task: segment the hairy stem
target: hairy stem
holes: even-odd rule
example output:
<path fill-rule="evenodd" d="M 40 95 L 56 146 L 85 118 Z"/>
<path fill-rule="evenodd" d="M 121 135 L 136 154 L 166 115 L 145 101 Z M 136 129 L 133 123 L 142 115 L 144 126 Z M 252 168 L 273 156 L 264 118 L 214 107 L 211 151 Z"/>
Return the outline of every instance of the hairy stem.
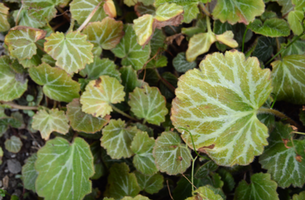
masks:
<path fill-rule="evenodd" d="M 138 119 L 134 118 L 126 113 L 115 107 L 114 105 L 110 104 L 113 110 L 126 117 L 130 119 L 136 121 L 140 121 Z"/>
<path fill-rule="evenodd" d="M 0 101 L 1 104 L 7 105 L 12 108 L 23 110 L 38 110 L 38 107 L 36 106 L 23 106 L 16 104 L 12 102 L 10 102 Z"/>

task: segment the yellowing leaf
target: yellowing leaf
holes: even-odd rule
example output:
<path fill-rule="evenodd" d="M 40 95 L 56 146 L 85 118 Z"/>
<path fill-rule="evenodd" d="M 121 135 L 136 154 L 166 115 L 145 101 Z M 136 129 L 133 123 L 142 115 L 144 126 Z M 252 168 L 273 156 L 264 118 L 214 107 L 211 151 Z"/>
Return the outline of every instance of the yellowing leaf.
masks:
<path fill-rule="evenodd" d="M 0 3 L 0 14 L 1 12 L 0 17 L 0 32 L 3 32 L 9 30 L 10 26 L 10 24 L 8 22 L 7 18 L 9 11 L 8 13 L 9 8 L 8 8 L 2 3 Z"/>
<path fill-rule="evenodd" d="M 54 131 L 64 134 L 66 134 L 67 133 L 69 129 L 68 120 L 64 112 L 65 111 L 60 111 L 57 109 L 53 109 L 48 111 L 45 110 L 41 110 L 36 113 L 33 117 L 32 128 L 40 131 L 41 137 L 46 140 L 48 140 L 51 133 Z"/>
<path fill-rule="evenodd" d="M 53 33 L 48 37 L 44 39 L 48 40 L 45 43 L 44 50 L 56 60 L 56 65 L 62 68 L 70 74 L 77 72 L 85 67 L 86 64 L 93 62 L 93 57 L 92 50 L 93 46 L 90 42 L 86 41 L 87 36 L 78 32 L 70 32 L 65 35 L 59 32 L 55 32 L 57 33 Z"/>
<path fill-rule="evenodd" d="M 194 191 L 196 194 L 195 196 L 187 198 L 186 200 L 195 200 L 199 199 L 206 200 L 223 200 L 223 199 L 219 194 L 215 194 L 215 192 L 211 189 L 208 187 L 209 185 L 208 186 L 203 186 L 198 188 L 198 189 Z"/>
<path fill-rule="evenodd" d="M 245 165 L 249 164 L 254 158 L 254 156 L 262 154 L 264 148 L 267 144 L 268 131 L 267 127 L 258 120 L 256 114 L 258 110 L 268 98 L 272 90 L 269 69 L 261 70 L 257 58 L 245 58 L 244 54 L 235 51 L 231 52 L 226 51 L 225 55 L 219 53 L 215 53 L 207 56 L 200 64 L 200 70 L 196 69 L 190 70 L 179 78 L 178 87 L 176 90 L 176 97 L 172 102 L 171 119 L 173 124 L 176 128 L 183 127 L 190 131 L 194 140 L 195 148 L 208 154 L 218 165 L 231 166 L 236 164 Z M 182 137 L 189 147 L 193 148 L 189 132 L 183 132 Z"/>
<path fill-rule="evenodd" d="M 163 4 L 157 8 L 155 15 L 155 19 L 160 22 L 164 22 L 170 20 L 178 20 L 174 18 L 176 18 L 183 13 L 183 7 L 178 5 L 174 3 L 165 3 Z M 179 19 L 179 24 L 182 19 L 184 17 L 180 16 Z M 175 24 L 177 24 L 176 22 Z"/>
<path fill-rule="evenodd" d="M 234 48 L 238 47 L 238 43 L 233 39 L 234 35 L 232 31 L 228 31 L 224 32 L 224 33 L 220 35 L 216 35 L 216 37 L 217 41 L 218 41 L 232 48 Z"/>
<path fill-rule="evenodd" d="M 147 44 L 151 38 L 154 30 L 153 25 L 154 20 L 153 16 L 149 14 L 146 14 L 134 20 L 134 25 L 133 27 L 137 36 L 137 40 L 138 44 L 142 46 Z"/>
<path fill-rule="evenodd" d="M 96 117 L 100 116 L 103 117 L 106 115 L 110 114 L 112 110 L 111 104 L 120 103 L 118 102 L 124 101 L 125 91 L 124 93 L 124 88 L 119 82 L 116 78 L 111 77 L 107 76 L 100 76 L 98 80 L 94 80 L 89 82 L 89 83 L 86 87 L 85 91 L 82 95 L 80 101 L 82 105 L 82 110 L 86 113 L 91 114 Z"/>
<path fill-rule="evenodd" d="M 115 18 L 117 15 L 115 7 L 113 0 L 106 0 L 106 1 L 103 6 L 105 13 L 111 17 L 111 18 Z"/>

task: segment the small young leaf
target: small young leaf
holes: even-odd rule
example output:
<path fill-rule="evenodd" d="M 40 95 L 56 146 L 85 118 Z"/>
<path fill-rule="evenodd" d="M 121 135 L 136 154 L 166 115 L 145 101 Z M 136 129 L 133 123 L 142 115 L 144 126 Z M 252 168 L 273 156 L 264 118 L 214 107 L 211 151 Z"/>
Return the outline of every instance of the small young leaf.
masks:
<path fill-rule="evenodd" d="M 279 200 L 278 195 L 276 191 L 277 187 L 277 185 L 273 180 L 272 182 L 270 174 L 258 173 L 251 176 L 251 184 L 246 184 L 248 183 L 244 180 L 241 181 L 235 191 L 235 193 L 234 200 L 249 200 L 262 199 L 275 200 Z"/>
<path fill-rule="evenodd" d="M 192 197 L 187 198 L 186 200 L 198 200 L 196 199 L 209 200 L 211 199 L 216 200 L 223 200 L 223 199 L 219 194 L 215 194 L 215 192 L 213 190 L 206 186 L 202 186 L 204 187 L 201 187 L 194 191 L 194 192 L 198 194 Z"/>
<path fill-rule="evenodd" d="M 2 147 L 0 147 L 0 166 L 2 163 L 3 152 Z"/>
<path fill-rule="evenodd" d="M 18 128 L 21 127 L 22 123 L 22 122 L 17 119 L 16 119 L 12 117 L 5 117 L 5 116 L 0 118 L 0 138 L 2 135 L 8 128 L 10 126 L 14 128 Z"/>
<path fill-rule="evenodd" d="M 137 38 L 134 30 L 133 29 L 132 25 L 125 25 L 124 28 L 125 35 L 124 36 L 116 47 L 110 50 L 117 56 L 117 57 L 122 58 L 121 64 L 126 66 L 131 65 L 136 70 L 142 69 L 145 63 L 148 59 L 150 55 L 150 45 L 146 45 L 143 49 L 137 42 Z"/>
<path fill-rule="evenodd" d="M 247 0 L 246 2 L 242 0 L 232 0 L 228 2 L 229 1 L 223 0 L 218 0 L 216 5 L 212 13 L 212 14 L 215 19 L 219 19 L 223 24 L 227 20 L 230 24 L 234 24 L 238 22 L 242 23 L 247 24 L 255 19 L 255 16 L 260 16 L 264 11 L 265 4 L 264 4 L 263 0 Z"/>
<path fill-rule="evenodd" d="M 5 144 L 5 148 L 10 152 L 14 153 L 18 153 L 20 150 L 22 146 L 22 142 L 19 137 L 13 136 L 9 139 L 6 139 Z"/>
<path fill-rule="evenodd" d="M 87 36 L 78 32 L 71 32 L 64 35 L 64 33 L 57 32 L 52 34 L 48 37 L 44 39 L 46 39 L 44 50 L 56 60 L 56 65 L 60 67 L 66 71 L 70 74 L 74 72 L 76 73 L 80 70 L 84 68 L 86 64 L 90 64 L 93 60 L 93 56 L 92 52 L 93 44 L 87 41 Z"/>
<path fill-rule="evenodd" d="M 189 62 L 186 60 L 186 56 L 185 52 L 180 52 L 182 53 L 178 53 L 176 57 L 173 60 L 173 65 L 176 70 L 177 71 L 183 73 L 184 73 L 189 70 L 195 68 L 197 64 L 195 63 L 197 62 Z"/>
<path fill-rule="evenodd" d="M 295 10 L 290 12 L 289 11 L 288 18 L 288 22 L 289 24 L 291 29 L 295 35 L 300 35 L 303 31 L 303 26 L 302 22 L 304 18 L 304 11 Z"/>
<path fill-rule="evenodd" d="M 44 63 L 37 67 L 33 67 L 29 69 L 29 73 L 31 78 L 38 84 L 43 86 L 43 93 L 50 98 L 59 101 L 70 102 L 75 98 L 79 98 L 80 84 L 73 80 L 72 79 L 65 71 L 59 68 L 49 66 L 48 64 Z"/>
<path fill-rule="evenodd" d="M 116 120 L 110 120 L 109 124 L 103 129 L 103 135 L 101 139 L 101 146 L 102 146 L 107 150 L 107 154 L 113 159 L 118 159 L 131 157 L 134 153 L 131 149 L 131 144 L 133 139 L 136 134 L 137 133 L 141 131 L 136 128 L 137 127 L 132 127 L 130 126 L 126 128 L 125 126 L 125 122 L 120 119 Z"/>
<path fill-rule="evenodd" d="M 198 2 L 192 3 L 191 3 L 188 5 L 183 6 L 184 13 L 183 14 L 183 21 L 181 22 L 185 23 L 189 23 L 193 21 L 192 20 L 196 19 L 198 14 L 200 13 L 198 7 L 199 0 Z"/>
<path fill-rule="evenodd" d="M 292 132 L 292 128 L 279 122 L 277 122 L 274 129 L 270 134 L 269 143 L 264 152 L 260 157 L 259 162 L 261 163 L 262 167 L 268 170 L 272 177 L 272 179 L 276 181 L 280 187 L 285 188 L 290 186 L 291 184 L 295 187 L 301 187 L 305 182 L 305 176 L 301 175 L 305 173 L 305 153 L 304 151 L 305 145 L 305 141 L 295 140 L 291 144 L 290 137 L 290 133 Z M 299 162 L 296 158 L 297 154 L 304 158 Z M 299 148 L 304 150 L 299 152 L 297 150 Z M 288 140 L 287 144 L 283 141 L 287 141 Z"/>
<path fill-rule="evenodd" d="M 268 19 L 263 22 L 261 20 L 257 19 L 249 25 L 249 28 L 254 32 L 258 34 L 259 34 L 270 37 L 277 37 L 286 36 L 290 35 L 290 29 L 288 24 L 284 19 L 272 18 L 270 19 Z"/>
<path fill-rule="evenodd" d="M 133 159 L 133 163 L 136 169 L 140 172 L 146 175 L 151 175 L 155 174 L 158 170 L 156 167 L 154 158 L 152 153 L 155 142 L 153 138 L 149 138 L 148 134 L 145 132 L 138 132 L 134 137 L 132 142 L 131 144 L 131 148 L 135 155 Z"/>
<path fill-rule="evenodd" d="M 121 21 L 117 21 L 111 18 L 107 17 L 100 22 L 93 22 L 87 25 L 85 29 L 82 32 L 88 36 L 88 41 L 94 44 L 93 52 L 101 52 L 102 49 L 106 49 L 109 50 L 115 47 L 120 41 L 124 34 L 123 31 L 123 24 Z"/>
<path fill-rule="evenodd" d="M 148 193 L 151 194 L 157 193 L 157 192 L 163 188 L 164 177 L 158 172 L 159 173 L 149 176 L 151 175 L 145 175 L 137 171 L 135 173 L 137 180 L 137 181 L 139 185 L 141 190 L 143 190 Z"/>
<path fill-rule="evenodd" d="M 155 162 L 157 167 L 161 172 L 165 172 L 170 175 L 175 175 L 179 173 L 183 173 L 190 166 L 192 157 L 191 156 L 190 151 L 185 145 L 181 143 L 181 140 L 178 134 L 173 132 L 164 132 L 157 138 L 153 152 L 153 154 L 155 158 Z"/>
<path fill-rule="evenodd" d="M 9 8 L 7 7 L 2 3 L 0 3 L 0 14 L 1 12 L 0 19 L 0 32 L 4 32 L 10 29 L 10 25 L 7 19 L 8 17 L 9 11 L 8 13 Z"/>
<path fill-rule="evenodd" d="M 101 116 L 99 117 L 103 117 L 109 114 L 112 110 L 111 104 L 120 103 L 118 102 L 124 101 L 125 92 L 123 91 L 123 87 L 116 78 L 111 77 L 104 75 L 99 77 L 99 79 L 90 81 L 88 85 L 86 86 L 86 90 L 82 95 L 80 101 L 82 105 L 82 111 L 86 113 L 91 114 L 96 117 Z"/>
<path fill-rule="evenodd" d="M 78 131 L 88 133 L 94 133 L 101 130 L 103 126 L 104 126 L 108 123 L 110 119 L 110 115 L 107 115 L 103 118 L 99 117 L 95 117 L 89 114 L 82 112 L 81 107 L 79 100 L 80 99 L 75 99 L 67 105 L 67 116 L 70 122 L 71 127 L 75 130 Z"/>
<path fill-rule="evenodd" d="M 86 141 L 78 137 L 75 138 L 72 144 L 71 144 L 66 140 L 60 137 L 55 137 L 57 138 L 48 141 L 37 153 L 37 159 L 35 163 L 35 168 L 38 172 L 38 176 L 36 180 L 36 191 L 38 195 L 45 198 L 45 200 L 63 199 L 68 200 L 81 200 L 87 194 L 91 192 L 91 183 L 89 179 L 94 173 L 93 158 L 89 146 Z"/>
<path fill-rule="evenodd" d="M 225 55 L 219 53 L 215 53 L 206 57 L 200 64 L 200 70 L 196 69 L 190 70 L 179 78 L 178 87 L 176 90 L 176 98 L 173 100 L 171 113 L 172 113 L 171 119 L 175 128 L 184 127 L 190 131 L 194 140 L 195 148 L 208 154 L 218 165 L 231 166 L 235 164 L 246 165 L 253 161 L 255 155 L 259 155 L 263 152 L 263 148 L 267 143 L 268 131 L 267 127 L 258 120 L 256 116 L 257 111 L 268 98 L 272 90 L 269 69 L 261 70 L 257 58 L 245 58 L 244 54 L 235 51 L 231 52 L 226 51 Z M 192 140 L 189 133 L 183 133 L 182 137 L 189 147 L 193 148 Z M 235 143 L 239 148 L 231 148 Z"/>
<path fill-rule="evenodd" d="M 140 119 L 144 118 L 148 123 L 159 125 L 160 123 L 165 121 L 165 116 L 168 112 L 165 99 L 161 94 L 158 88 L 146 86 L 144 86 L 143 89 L 139 88 L 135 88 L 133 92 L 128 95 L 130 99 L 128 103 L 131 107 L 131 111 Z"/>
<path fill-rule="evenodd" d="M 110 174 L 108 177 L 108 185 L 104 194 L 104 196 L 108 197 L 112 197 L 116 199 L 120 199 L 124 197 L 125 196 L 129 196 L 134 197 L 140 192 L 140 188 L 137 182 L 137 179 L 134 173 L 129 173 L 129 168 L 126 163 L 116 163 L 111 166 L 110 170 Z"/>
<path fill-rule="evenodd" d="M 36 113 L 33 117 L 33 119 L 32 128 L 40 131 L 41 137 L 46 140 L 48 140 L 51 133 L 54 131 L 64 134 L 66 134 L 67 133 L 69 129 L 68 120 L 64 112 L 65 111 L 60 111 L 57 109 L 53 109 L 48 111 L 44 110 L 41 110 Z"/>
<path fill-rule="evenodd" d="M 37 159 L 37 155 L 38 154 L 34 153 L 26 160 L 26 164 L 22 166 L 22 176 L 23 184 L 26 189 L 31 190 L 34 192 L 36 192 L 35 186 L 36 178 L 37 180 L 38 173 L 35 169 L 34 165 Z"/>
<path fill-rule="evenodd" d="M 302 192 L 298 194 L 294 194 L 292 200 L 301 200 L 305 199 L 305 191 Z"/>
<path fill-rule="evenodd" d="M 305 78 L 304 80 L 305 74 L 305 55 L 291 55 L 285 57 L 280 60 L 275 61 L 271 63 L 272 67 L 272 74 L 273 92 L 277 97 L 277 101 L 283 100 L 288 101 L 292 103 L 299 104 L 305 104 Z"/>

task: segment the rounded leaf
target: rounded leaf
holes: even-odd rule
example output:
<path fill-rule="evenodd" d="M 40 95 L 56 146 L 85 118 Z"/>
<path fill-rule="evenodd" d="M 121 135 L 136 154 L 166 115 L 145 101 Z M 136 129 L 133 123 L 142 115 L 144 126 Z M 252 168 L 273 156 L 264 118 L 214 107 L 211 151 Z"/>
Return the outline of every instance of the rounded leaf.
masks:
<path fill-rule="evenodd" d="M 186 56 L 185 52 L 180 52 L 182 53 L 178 53 L 177 55 L 173 60 L 173 65 L 177 72 L 183 72 L 183 73 L 191 69 L 195 68 L 197 64 L 195 63 L 197 62 L 189 62 L 186 60 Z"/>
<path fill-rule="evenodd" d="M 142 46 L 148 44 L 148 43 L 152 36 L 154 30 L 153 25 L 154 20 L 153 16 L 149 14 L 146 14 L 138 18 L 133 21 L 134 24 L 133 27 L 137 36 L 137 40 L 138 44 Z"/>
<path fill-rule="evenodd" d="M 6 139 L 5 143 L 5 147 L 9 152 L 14 153 L 18 153 L 20 150 L 22 146 L 22 142 L 19 137 L 13 136 L 9 139 Z"/>
<path fill-rule="evenodd" d="M 150 194 L 158 193 L 163 187 L 164 177 L 158 172 L 157 174 L 151 175 L 145 175 L 137 171 L 135 173 L 137 180 L 138 183 L 141 189 Z"/>
<path fill-rule="evenodd" d="M 2 32 L 6 31 L 10 29 L 10 25 L 7 19 L 9 12 L 9 8 L 7 7 L 2 3 L 0 3 L 0 14 L 1 12 L 0 19 L 0 32 Z"/>
<path fill-rule="evenodd" d="M 257 58 L 245 58 L 244 54 L 234 51 L 224 53 L 226 54 L 215 53 L 207 56 L 200 64 L 200 70 L 196 69 L 190 70 L 184 75 L 180 77 L 176 91 L 176 97 L 173 101 L 171 113 L 172 113 L 171 120 L 176 128 L 182 127 L 188 129 L 191 133 L 194 140 L 195 148 L 200 151 L 208 154 L 218 165 L 231 166 L 237 164 L 246 165 L 253 161 L 255 155 L 260 155 L 267 144 L 268 131 L 267 127 L 258 120 L 256 114 L 258 110 L 268 98 L 272 90 L 269 69 L 261 69 Z M 189 147 L 193 148 L 192 142 L 189 133 L 182 132 L 182 137 Z"/>
<path fill-rule="evenodd" d="M 259 34 L 270 37 L 275 37 L 286 36 L 290 35 L 290 29 L 288 24 L 284 19 L 272 18 L 264 21 L 264 24 L 261 20 L 257 19 L 252 23 L 249 26 L 250 29 L 254 32 L 258 34 Z"/>
<path fill-rule="evenodd" d="M 34 165 L 37 159 L 37 154 L 35 153 L 30 156 L 32 157 L 27 158 L 26 163 L 22 168 L 22 178 L 23 184 L 26 189 L 31 190 L 34 192 L 36 192 L 35 185 L 36 180 L 38 175 L 38 173 L 35 169 Z"/>
<path fill-rule="evenodd" d="M 210 185 L 200 187 L 196 190 L 194 192 L 198 194 L 192 197 L 187 198 L 186 200 L 195 200 L 199 199 L 206 200 L 223 200 L 223 199 L 219 194 L 215 194 L 215 192 L 209 187 L 208 186 Z"/>

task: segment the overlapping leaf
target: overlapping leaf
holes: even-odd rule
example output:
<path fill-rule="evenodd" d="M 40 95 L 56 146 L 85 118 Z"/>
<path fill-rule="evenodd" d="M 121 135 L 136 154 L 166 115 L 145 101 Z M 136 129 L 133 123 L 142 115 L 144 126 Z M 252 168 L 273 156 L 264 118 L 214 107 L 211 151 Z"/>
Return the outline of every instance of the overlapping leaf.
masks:
<path fill-rule="evenodd" d="M 278 200 L 279 198 L 277 192 L 276 193 L 277 186 L 276 182 L 272 181 L 271 178 L 270 174 L 259 173 L 251 176 L 251 183 L 249 184 L 244 180 L 241 181 L 235 191 L 235 194 L 234 199 L 237 200 L 248 200 L 263 199 Z"/>
<path fill-rule="evenodd" d="M 35 185 L 36 179 L 38 175 L 38 173 L 35 169 L 34 165 L 37 159 L 37 155 L 38 154 L 34 153 L 26 160 L 26 164 L 22 166 L 22 176 L 23 184 L 26 189 L 31 190 L 35 192 L 36 192 Z"/>
<path fill-rule="evenodd" d="M 133 198 L 134 197 L 125 196 L 127 197 L 122 198 L 122 200 L 150 200 L 148 197 L 140 195 L 137 195 L 137 196 Z"/>
<path fill-rule="evenodd" d="M 13 117 L 1 116 L 0 119 L 0 138 L 2 135 L 8 128 L 10 126 L 14 128 L 20 128 L 22 124 L 23 123 L 19 120 Z"/>
<path fill-rule="evenodd" d="M 158 170 L 155 164 L 155 160 L 152 153 L 155 142 L 153 138 L 149 138 L 148 134 L 145 132 L 138 132 L 134 137 L 132 142 L 131 145 L 131 149 L 135 154 L 135 155 L 133 159 L 133 163 L 137 170 L 142 173 L 146 175 L 151 175 L 155 174 Z"/>
<path fill-rule="evenodd" d="M 28 7 L 24 7 L 21 11 L 17 10 L 14 11 L 13 14 L 14 19 L 16 23 L 21 26 L 26 26 L 30 27 L 35 28 L 43 27 L 46 23 L 46 21 L 38 21 L 33 14 L 34 13 L 31 13 L 29 8 Z M 17 21 L 18 19 L 18 23 Z"/>
<path fill-rule="evenodd" d="M 304 13 L 305 1 L 301 0 L 291 0 L 291 3 L 295 5 L 293 6 L 294 10 L 289 12 L 287 19 L 291 29 L 295 35 L 301 35 L 299 34 L 303 33 L 303 27 Z"/>
<path fill-rule="evenodd" d="M 123 31 L 123 24 L 121 21 L 117 21 L 111 18 L 107 17 L 100 22 L 93 22 L 87 25 L 85 29 L 82 32 L 88 36 L 88 41 L 89 41 L 94 45 L 93 52 L 97 55 L 99 55 L 102 51 L 102 49 L 106 49 L 109 50 L 115 47 L 120 41 L 124 34 Z"/>
<path fill-rule="evenodd" d="M 110 174 L 108 177 L 108 185 L 104 194 L 104 196 L 108 197 L 112 197 L 116 199 L 121 199 L 126 196 L 129 196 L 134 197 L 140 192 L 140 188 L 137 182 L 137 181 L 136 177 L 134 173 L 129 173 L 129 168 L 127 164 L 125 163 L 114 163 L 110 169 Z"/>
<path fill-rule="evenodd" d="M 137 127 L 130 127 L 132 126 L 125 127 L 125 122 L 120 119 L 116 120 L 110 120 L 109 124 L 103 129 L 103 135 L 101 139 L 101 146 L 102 146 L 107 150 L 107 154 L 113 159 L 127 158 L 132 156 L 134 153 L 131 148 L 131 144 L 133 139 L 136 134 L 137 133 L 141 131 L 136 128 Z"/>
<path fill-rule="evenodd" d="M 82 95 L 80 101 L 82 105 L 82 111 L 86 113 L 91 114 L 96 117 L 100 116 L 103 117 L 106 115 L 110 114 L 112 110 L 111 104 L 119 103 L 120 102 L 124 100 L 125 92 L 123 91 L 123 87 L 116 78 L 111 77 L 104 75 L 100 77 L 96 80 L 94 80 L 90 81 L 85 90 L 86 90 Z"/>
<path fill-rule="evenodd" d="M 268 19 L 263 22 L 261 20 L 257 19 L 252 22 L 249 26 L 250 29 L 254 32 L 258 34 L 259 34 L 270 37 L 277 37 L 286 36 L 290 35 L 290 31 L 288 23 L 283 19 L 273 18 L 269 19 Z"/>
<path fill-rule="evenodd" d="M 9 8 L 8 8 L 2 3 L 0 3 L 0 14 L 1 12 L 0 19 L 0 32 L 3 32 L 9 30 L 10 26 L 10 25 L 7 19 L 7 16 L 9 12 L 8 13 Z"/>
<path fill-rule="evenodd" d="M 94 173 L 93 160 L 89 145 L 81 138 L 76 137 L 71 145 L 67 140 L 57 136 L 56 138 L 48 141 L 37 153 L 37 159 L 35 163 L 35 168 L 38 172 L 38 176 L 36 180 L 36 191 L 38 195 L 45 198 L 45 200 L 63 199 L 68 200 L 81 200 L 87 194 L 91 192 L 91 183 L 89 179 Z"/>
<path fill-rule="evenodd" d="M 66 134 L 67 133 L 69 129 L 68 120 L 64 112 L 65 111 L 60 111 L 57 109 L 53 109 L 48 111 L 45 110 L 41 110 L 36 113 L 33 117 L 32 128 L 40 131 L 41 137 L 46 140 L 48 140 L 51 133 L 54 131 L 64 134 Z"/>
<path fill-rule="evenodd" d="M 0 83 L 1 81 L 0 87 L 0 91 L 1 95 L 0 96 L 0 100 L 9 101 L 13 100 L 20 97 L 26 90 L 27 88 L 27 84 L 28 80 L 24 78 L 22 74 L 16 73 L 10 66 L 12 62 L 9 58 L 8 56 L 1 56 L 0 59 Z"/>
<path fill-rule="evenodd" d="M 271 175 L 273 180 L 277 182 L 279 186 L 285 188 L 290 186 L 291 184 L 295 187 L 301 187 L 305 182 L 305 177 L 302 175 L 305 174 L 305 154 L 304 150 L 305 146 L 305 141 L 295 140 L 292 142 L 290 138 L 291 136 L 292 128 L 279 122 L 277 122 L 274 130 L 270 134 L 269 142 L 269 146 L 265 149 L 264 153 L 260 157 L 260 162 L 263 168 L 267 169 Z M 297 156 L 301 156 L 303 159 L 297 161 Z"/>
<path fill-rule="evenodd" d="M 135 173 L 137 180 L 137 181 L 139 185 L 141 190 L 143 190 L 148 193 L 151 194 L 157 193 L 157 192 L 163 188 L 164 177 L 159 173 L 155 174 L 150 176 L 151 175 L 145 175 L 137 171 Z"/>
<path fill-rule="evenodd" d="M 131 93 L 130 94 L 130 101 L 127 103 L 131 106 L 131 111 L 140 119 L 144 118 L 149 123 L 158 125 L 162 122 L 165 121 L 165 116 L 168 112 L 165 99 L 161 94 L 158 88 L 146 86 L 144 86 L 143 89 L 139 88 L 135 88 L 135 90 Z"/>
<path fill-rule="evenodd" d="M 161 172 L 165 172 L 170 175 L 174 175 L 179 173 L 183 173 L 190 166 L 191 162 L 191 156 L 190 151 L 185 145 L 181 143 L 181 140 L 178 134 L 173 132 L 163 132 L 160 137 L 157 138 L 153 152 L 153 153 L 157 167 Z"/>
<path fill-rule="evenodd" d="M 196 67 L 196 62 L 188 62 L 186 59 L 186 57 L 185 52 L 180 52 L 182 53 L 178 53 L 177 55 L 173 60 L 173 66 L 175 67 L 176 71 L 181 72 L 185 72 Z"/>
<path fill-rule="evenodd" d="M 5 148 L 10 152 L 14 153 L 18 153 L 20 150 L 22 146 L 22 142 L 19 137 L 13 136 L 11 138 L 6 140 L 5 143 Z"/>
<path fill-rule="evenodd" d="M 293 199 L 291 200 L 301 200 L 305 199 L 305 191 L 302 192 L 298 194 L 294 194 L 293 196 Z"/>
<path fill-rule="evenodd" d="M 86 64 L 90 64 L 93 60 L 93 56 L 92 52 L 93 45 L 86 40 L 87 36 L 78 32 L 71 32 L 64 35 L 64 33 L 57 32 L 52 34 L 45 39 L 47 40 L 45 43 L 44 50 L 56 60 L 56 65 L 64 69 L 70 74 L 74 72 L 77 72 L 85 67 Z"/>
<path fill-rule="evenodd" d="M 252 55 L 256 57 L 260 60 L 263 61 L 267 61 L 271 56 L 273 52 L 274 47 L 276 43 L 275 38 L 271 38 L 262 36 L 260 37 L 259 37 L 256 45 L 255 50 L 254 50 Z"/>
<path fill-rule="evenodd" d="M 79 96 L 80 86 L 77 82 L 72 80 L 71 76 L 70 76 L 63 70 L 58 68 L 52 67 L 45 63 L 44 63 L 39 66 L 30 68 L 29 71 L 30 76 L 37 84 L 42 85 L 43 85 L 43 90 L 44 94 L 50 98 L 58 101 L 71 102 L 74 98 L 78 98 Z"/>
<path fill-rule="evenodd" d="M 214 200 L 223 200 L 223 199 L 219 194 L 215 194 L 215 192 L 213 190 L 206 186 L 201 186 L 203 187 L 199 187 L 197 190 L 193 191 L 197 194 L 195 196 L 187 198 L 186 200 L 194 200 L 198 199 L 207 200 L 213 199 Z"/>
<path fill-rule="evenodd" d="M 121 77 L 122 79 L 122 83 L 124 87 L 125 92 L 127 93 L 131 92 L 139 85 L 139 81 L 137 75 L 136 70 L 135 70 L 130 66 L 124 66 L 120 68 Z"/>
<path fill-rule="evenodd" d="M 305 41 L 301 40 L 296 40 L 295 42 L 288 46 L 288 45 L 290 41 L 288 39 L 288 42 L 286 44 L 284 43 L 281 44 L 281 48 L 283 48 L 284 49 L 281 54 L 282 58 L 283 57 L 290 55 L 296 54 L 301 55 L 305 55 L 305 49 L 303 48 L 305 45 Z"/>
<path fill-rule="evenodd" d="M 173 100 L 171 114 L 172 112 L 171 120 L 176 128 L 183 127 L 189 130 L 193 137 L 196 148 L 206 153 L 219 165 L 231 166 L 235 164 L 246 165 L 253 161 L 254 156 L 259 155 L 263 152 L 263 148 L 267 143 L 268 131 L 267 127 L 258 120 L 256 114 L 257 111 L 267 99 L 272 90 L 271 86 L 270 73 L 268 69 L 262 70 L 257 59 L 253 58 L 245 59 L 244 55 L 236 51 L 231 52 L 226 52 L 225 55 L 219 53 L 215 53 L 206 57 L 200 64 L 200 70 L 196 69 L 190 70 L 184 75 L 180 77 L 176 91 L 176 98 Z M 185 132 L 182 137 L 189 147 L 193 148 L 190 135 Z"/>
<path fill-rule="evenodd" d="M 305 72 L 305 55 L 289 55 L 291 56 L 286 56 L 280 60 L 275 61 L 271 64 L 273 69 L 272 72 L 273 93 L 277 96 L 277 100 L 283 100 L 288 101 L 292 103 L 299 104 L 305 104 L 305 78 L 304 80 Z"/>
<path fill-rule="evenodd" d="M 67 116 L 70 122 L 71 127 L 75 130 L 78 131 L 88 133 L 94 133 L 101 130 L 103 126 L 104 126 L 108 123 L 110 119 L 110 115 L 107 115 L 103 118 L 99 117 L 95 117 L 90 114 L 88 114 L 84 113 L 81 109 L 81 105 L 80 104 L 79 99 L 75 99 L 67 105 Z"/>
<path fill-rule="evenodd" d="M 260 16 L 264 11 L 265 4 L 264 4 L 263 0 L 246 0 L 248 1 L 240 0 L 233 0 L 229 1 L 223 0 L 218 0 L 216 5 L 212 13 L 212 14 L 215 19 L 219 19 L 222 22 L 228 21 L 230 24 L 234 24 L 238 22 L 246 24 L 248 24 L 254 20 L 256 16 Z"/>
<path fill-rule="evenodd" d="M 122 58 L 121 64 L 127 66 L 131 64 L 133 68 L 137 70 L 142 69 L 145 63 L 148 59 L 150 55 L 150 45 L 146 45 L 143 49 L 137 42 L 137 38 L 135 32 L 132 27 L 132 25 L 125 25 L 124 28 L 125 35 L 124 36 L 116 47 L 110 50 L 117 56 L 117 57 Z"/>

